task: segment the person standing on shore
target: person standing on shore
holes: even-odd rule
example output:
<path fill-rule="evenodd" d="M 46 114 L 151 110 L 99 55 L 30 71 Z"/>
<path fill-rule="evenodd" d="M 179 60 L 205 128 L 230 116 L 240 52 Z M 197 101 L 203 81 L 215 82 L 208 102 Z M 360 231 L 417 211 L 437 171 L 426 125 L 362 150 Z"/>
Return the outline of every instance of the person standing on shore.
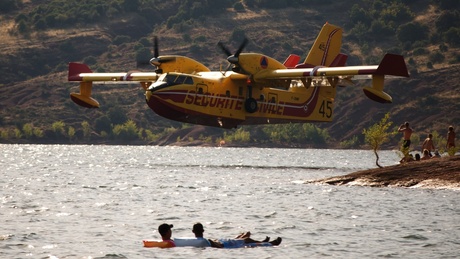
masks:
<path fill-rule="evenodd" d="M 433 143 L 432 137 L 434 136 L 430 133 L 426 139 L 424 141 L 422 145 L 422 151 L 423 153 L 425 149 L 428 150 L 430 158 L 432 156 L 432 152 L 436 149 Z"/>
<path fill-rule="evenodd" d="M 455 134 L 453 126 L 449 126 L 447 136 L 447 140 L 446 147 L 447 149 L 454 148 L 455 148 L 455 144 L 456 132 Z"/>
<path fill-rule="evenodd" d="M 409 122 L 406 122 L 400 126 L 398 130 L 399 132 L 403 132 L 403 138 L 404 140 L 402 148 L 408 150 L 410 147 L 411 141 L 410 139 L 413 132 L 413 129 L 409 126 Z"/>

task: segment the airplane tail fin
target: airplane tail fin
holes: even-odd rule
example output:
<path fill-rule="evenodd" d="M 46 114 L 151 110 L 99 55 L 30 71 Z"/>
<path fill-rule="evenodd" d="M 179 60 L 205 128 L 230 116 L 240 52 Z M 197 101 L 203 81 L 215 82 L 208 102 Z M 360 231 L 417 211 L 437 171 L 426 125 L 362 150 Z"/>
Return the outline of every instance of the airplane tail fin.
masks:
<path fill-rule="evenodd" d="M 322 28 L 315 41 L 306 58 L 304 62 L 305 65 L 316 66 L 336 66 L 342 62 L 345 55 L 345 62 L 346 60 L 346 55 L 340 53 L 342 42 L 342 30 L 340 27 L 327 23 L 322 27 Z M 334 65 L 334 62 L 337 58 L 342 59 L 340 63 L 338 59 Z"/>

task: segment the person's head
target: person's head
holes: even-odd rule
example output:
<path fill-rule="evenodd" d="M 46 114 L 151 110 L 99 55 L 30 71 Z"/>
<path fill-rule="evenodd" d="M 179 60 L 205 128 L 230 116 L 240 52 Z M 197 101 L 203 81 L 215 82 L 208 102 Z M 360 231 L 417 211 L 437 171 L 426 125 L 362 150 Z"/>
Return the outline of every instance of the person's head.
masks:
<path fill-rule="evenodd" d="M 195 235 L 197 237 L 203 237 L 204 229 L 202 224 L 198 222 L 193 225 L 192 231 Z"/>
<path fill-rule="evenodd" d="M 409 122 L 406 122 L 404 123 L 405 127 L 409 127 Z"/>
<path fill-rule="evenodd" d="M 172 234 L 171 228 L 173 228 L 173 225 L 171 224 L 162 223 L 158 228 L 158 231 L 162 237 L 163 240 L 166 240 L 171 238 Z"/>
<path fill-rule="evenodd" d="M 451 131 L 453 131 L 454 127 L 453 129 L 453 126 L 449 126 L 448 130 Z"/>
<path fill-rule="evenodd" d="M 417 153 L 415 156 L 415 160 L 418 161 L 420 160 L 420 154 Z"/>
<path fill-rule="evenodd" d="M 430 139 L 434 136 L 431 134 L 432 133 L 428 134 L 428 138 L 430 138 Z"/>

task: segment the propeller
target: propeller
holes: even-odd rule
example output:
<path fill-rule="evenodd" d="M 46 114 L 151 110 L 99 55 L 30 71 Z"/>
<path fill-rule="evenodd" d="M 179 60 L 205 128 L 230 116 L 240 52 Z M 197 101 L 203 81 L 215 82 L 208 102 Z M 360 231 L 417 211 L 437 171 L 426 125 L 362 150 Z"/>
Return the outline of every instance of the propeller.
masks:
<path fill-rule="evenodd" d="M 160 66 L 161 64 L 161 60 L 158 58 L 159 56 L 158 40 L 157 36 L 154 36 L 154 56 L 151 60 L 150 58 L 150 63 L 154 66 Z"/>
<path fill-rule="evenodd" d="M 228 71 L 231 66 L 231 65 L 235 65 L 233 69 L 231 69 L 235 72 L 239 72 L 240 71 L 239 60 L 239 56 L 248 43 L 249 42 L 247 38 L 245 38 L 237 50 L 233 55 L 226 46 L 220 41 L 219 40 L 218 45 L 227 56 L 227 60 L 230 64 L 229 65 L 225 71 Z"/>
<path fill-rule="evenodd" d="M 161 74 L 163 73 L 163 70 L 160 68 L 161 64 L 176 60 L 174 56 L 166 56 L 160 57 L 159 54 L 159 48 L 158 39 L 156 35 L 154 38 L 153 44 L 154 42 L 154 56 L 151 60 L 150 58 L 150 64 L 158 68 L 155 71 L 156 73 Z"/>

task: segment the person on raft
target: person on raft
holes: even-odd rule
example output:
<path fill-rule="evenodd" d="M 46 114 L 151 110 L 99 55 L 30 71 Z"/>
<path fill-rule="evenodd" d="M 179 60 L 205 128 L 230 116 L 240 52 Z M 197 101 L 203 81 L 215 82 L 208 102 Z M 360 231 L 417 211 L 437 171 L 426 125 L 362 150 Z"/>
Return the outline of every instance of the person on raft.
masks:
<path fill-rule="evenodd" d="M 171 228 L 173 228 L 173 225 L 171 224 L 162 223 L 158 228 L 158 231 L 160 234 L 164 243 L 165 242 L 170 243 L 171 247 L 175 247 L 176 245 L 174 241 L 174 240 L 171 239 L 172 235 L 172 231 Z"/>
<path fill-rule="evenodd" d="M 279 237 L 273 241 L 269 241 L 270 238 L 268 236 L 262 241 L 258 241 L 251 238 L 251 234 L 249 231 L 238 235 L 238 236 L 233 239 L 207 239 L 211 247 L 220 248 L 240 248 L 244 247 L 265 246 L 278 246 L 281 242 L 283 238 Z M 192 231 L 197 239 L 204 239 L 203 235 L 204 231 L 204 228 L 202 224 L 198 222 L 193 225 Z"/>

